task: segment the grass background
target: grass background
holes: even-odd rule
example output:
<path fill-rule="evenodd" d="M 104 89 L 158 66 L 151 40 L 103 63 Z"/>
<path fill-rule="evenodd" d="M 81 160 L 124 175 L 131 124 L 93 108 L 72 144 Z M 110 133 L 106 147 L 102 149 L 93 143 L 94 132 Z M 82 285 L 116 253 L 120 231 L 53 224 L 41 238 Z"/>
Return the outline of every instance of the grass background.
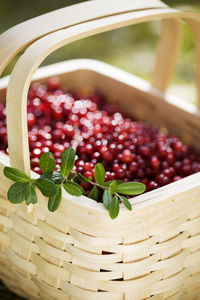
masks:
<path fill-rule="evenodd" d="M 160 30 L 160 21 L 136 25 L 101 34 L 78 41 L 59 49 L 52 54 L 44 61 L 43 65 L 65 60 L 76 58 L 91 58 L 100 60 L 111 64 L 142 77 L 148 79 L 154 64 L 154 56 L 157 42 Z M 75 0 L 35 0 L 31 1 L 23 0 L 0 0 L 0 33 L 21 22 L 44 13 L 83 1 Z M 185 98 L 190 101 L 195 101 L 194 83 L 195 65 L 194 45 L 191 32 L 187 26 L 183 22 L 183 40 L 179 59 L 177 63 L 176 71 L 172 80 L 172 84 L 171 91 L 176 94 Z M 192 9 L 200 12 L 200 0 L 195 0 L 182 1 L 176 0 L 164 1 L 169 6 Z M 0 285 L 0 299 L 7 300 L 18 300 L 23 299 L 11 293 L 5 286 Z M 5 75 L 10 73 L 16 61 L 16 58 L 3 73 Z"/>

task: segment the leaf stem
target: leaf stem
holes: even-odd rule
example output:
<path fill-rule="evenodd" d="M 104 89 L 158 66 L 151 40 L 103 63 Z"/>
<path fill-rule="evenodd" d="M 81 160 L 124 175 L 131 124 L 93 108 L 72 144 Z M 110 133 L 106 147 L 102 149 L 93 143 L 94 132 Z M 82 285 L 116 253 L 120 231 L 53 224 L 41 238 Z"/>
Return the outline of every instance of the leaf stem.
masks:
<path fill-rule="evenodd" d="M 110 188 L 108 187 L 102 186 L 94 182 L 89 181 L 92 185 L 96 186 L 105 190 L 110 190 Z"/>
<path fill-rule="evenodd" d="M 106 190 L 104 189 L 110 190 L 110 188 L 105 186 L 100 185 L 95 182 L 89 180 L 85 177 L 84 177 L 87 182 L 93 185 L 103 189 Z M 74 176 L 75 178 L 76 174 L 78 174 L 83 175 L 78 172 L 75 172 L 75 176 Z"/>
<path fill-rule="evenodd" d="M 117 193 L 114 194 L 118 197 L 118 198 L 120 202 L 121 204 L 122 202 L 120 195 Z"/>

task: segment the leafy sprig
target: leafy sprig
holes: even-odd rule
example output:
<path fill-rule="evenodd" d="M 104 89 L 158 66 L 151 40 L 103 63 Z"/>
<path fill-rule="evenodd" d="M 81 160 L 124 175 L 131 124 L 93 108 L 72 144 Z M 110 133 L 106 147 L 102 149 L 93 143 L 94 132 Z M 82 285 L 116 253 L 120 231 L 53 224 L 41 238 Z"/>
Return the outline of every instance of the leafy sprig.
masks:
<path fill-rule="evenodd" d="M 88 197 L 98 202 L 100 199 L 100 195 L 102 195 L 102 202 L 104 206 L 109 212 L 110 217 L 114 219 L 118 216 L 121 202 L 128 210 L 132 211 L 132 206 L 128 199 L 124 195 L 139 195 L 145 191 L 145 185 L 138 182 L 125 182 L 118 180 L 105 181 L 105 171 L 104 166 L 100 163 L 96 164 L 94 170 L 94 177 L 87 178 L 77 172 L 73 171 L 75 160 L 75 152 L 73 148 L 68 148 L 62 153 L 61 160 L 61 166 L 59 171 L 55 171 L 56 162 L 51 153 L 44 153 L 40 159 L 40 167 L 42 171 L 42 175 L 37 179 L 33 179 L 31 178 L 21 171 L 15 168 L 7 167 L 4 168 L 4 175 L 11 180 L 15 182 L 9 189 L 7 194 L 8 198 L 11 202 L 16 204 L 25 201 L 27 205 L 37 203 L 38 199 L 37 200 L 36 188 L 38 188 L 44 196 L 48 198 L 48 207 L 49 211 L 53 212 L 57 210 L 60 204 L 62 197 L 62 187 L 70 194 L 78 197 L 82 195 L 87 196 L 86 192 L 81 185 L 81 183 L 89 183 L 92 187 Z"/>

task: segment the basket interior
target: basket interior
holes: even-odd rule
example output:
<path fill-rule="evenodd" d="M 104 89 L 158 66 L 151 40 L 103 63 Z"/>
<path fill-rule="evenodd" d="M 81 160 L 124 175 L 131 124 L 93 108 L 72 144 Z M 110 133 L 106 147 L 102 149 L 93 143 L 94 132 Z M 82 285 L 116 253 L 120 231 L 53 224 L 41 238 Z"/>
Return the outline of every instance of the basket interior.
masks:
<path fill-rule="evenodd" d="M 44 82 L 50 77 L 58 74 L 64 87 L 65 86 L 70 90 L 75 90 L 84 87 L 91 86 L 107 97 L 108 101 L 113 101 L 117 103 L 121 110 L 139 120 L 146 121 L 161 128 L 164 128 L 171 133 L 176 135 L 184 141 L 185 143 L 190 144 L 200 150 L 200 117 L 198 109 L 192 104 L 188 103 L 182 99 L 179 99 L 175 97 L 169 96 L 154 88 L 147 82 L 133 75 L 104 63 L 98 61 L 85 59 L 77 59 L 52 65 L 39 69 L 35 76 L 34 80 Z"/>
<path fill-rule="evenodd" d="M 139 120 L 146 121 L 161 128 L 164 128 L 171 133 L 176 135 L 186 143 L 188 143 L 200 150 L 200 116 L 196 107 L 192 104 L 186 103 L 184 100 L 173 97 L 168 97 L 161 92 L 155 89 L 145 81 L 137 77 L 119 69 L 98 61 L 85 59 L 77 59 L 40 68 L 36 73 L 32 82 L 36 81 L 45 82 L 50 76 L 59 75 L 62 85 L 66 87 L 70 90 L 75 90 L 84 87 L 91 86 L 107 97 L 108 101 L 113 101 L 117 103 L 121 110 Z M 0 79 L 0 100 L 5 101 L 8 77 Z"/>

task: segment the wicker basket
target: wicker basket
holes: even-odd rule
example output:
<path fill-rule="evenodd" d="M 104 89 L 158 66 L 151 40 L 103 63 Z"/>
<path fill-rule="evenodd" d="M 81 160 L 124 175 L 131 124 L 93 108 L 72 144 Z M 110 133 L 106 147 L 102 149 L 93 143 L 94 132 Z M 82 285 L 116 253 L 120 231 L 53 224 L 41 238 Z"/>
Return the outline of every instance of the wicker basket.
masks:
<path fill-rule="evenodd" d="M 130 212 L 122 208 L 117 219 L 111 220 L 102 205 L 86 197 L 74 197 L 63 191 L 63 199 L 58 211 L 52 213 L 47 210 L 46 199 L 38 192 L 39 202 L 31 213 L 27 213 L 27 207 L 23 204 L 13 205 L 8 202 L 6 195 L 11 182 L 4 177 L 2 171 L 5 165 L 10 164 L 30 174 L 30 164 L 28 146 L 26 105 L 27 93 L 34 72 L 47 55 L 56 49 L 70 42 L 101 32 L 140 22 L 164 18 L 161 37 L 158 48 L 156 64 L 150 84 L 127 73 L 105 64 L 91 60 L 76 60 L 41 68 L 36 73 L 35 80 L 45 81 L 47 77 L 59 74 L 62 82 L 72 89 L 90 85 L 97 88 L 106 95 L 116 95 L 116 101 L 123 99 L 123 108 L 133 112 L 138 117 L 168 129 L 200 149 L 200 118 L 198 109 L 173 98 L 169 98 L 163 93 L 168 85 L 176 60 L 180 39 L 180 17 L 190 25 L 195 36 L 197 52 L 197 69 L 198 91 L 200 96 L 200 17 L 194 13 L 183 12 L 169 8 L 158 0 L 117 0 L 95 0 L 62 9 L 23 23 L 11 29 L 0 36 L 0 66 L 1 72 L 11 59 L 21 50 L 29 46 L 16 64 L 10 78 L 5 78 L 0 81 L 1 95 L 5 94 L 8 82 L 7 97 L 7 110 L 9 149 L 9 157 L 0 153 L 0 177 L 1 181 L 0 194 L 0 277 L 9 288 L 27 299 L 92 300 L 187 299 L 200 299 L 200 173 L 191 176 L 135 198 L 131 201 L 134 209 Z M 31 176 L 38 177 L 33 172 Z"/>

